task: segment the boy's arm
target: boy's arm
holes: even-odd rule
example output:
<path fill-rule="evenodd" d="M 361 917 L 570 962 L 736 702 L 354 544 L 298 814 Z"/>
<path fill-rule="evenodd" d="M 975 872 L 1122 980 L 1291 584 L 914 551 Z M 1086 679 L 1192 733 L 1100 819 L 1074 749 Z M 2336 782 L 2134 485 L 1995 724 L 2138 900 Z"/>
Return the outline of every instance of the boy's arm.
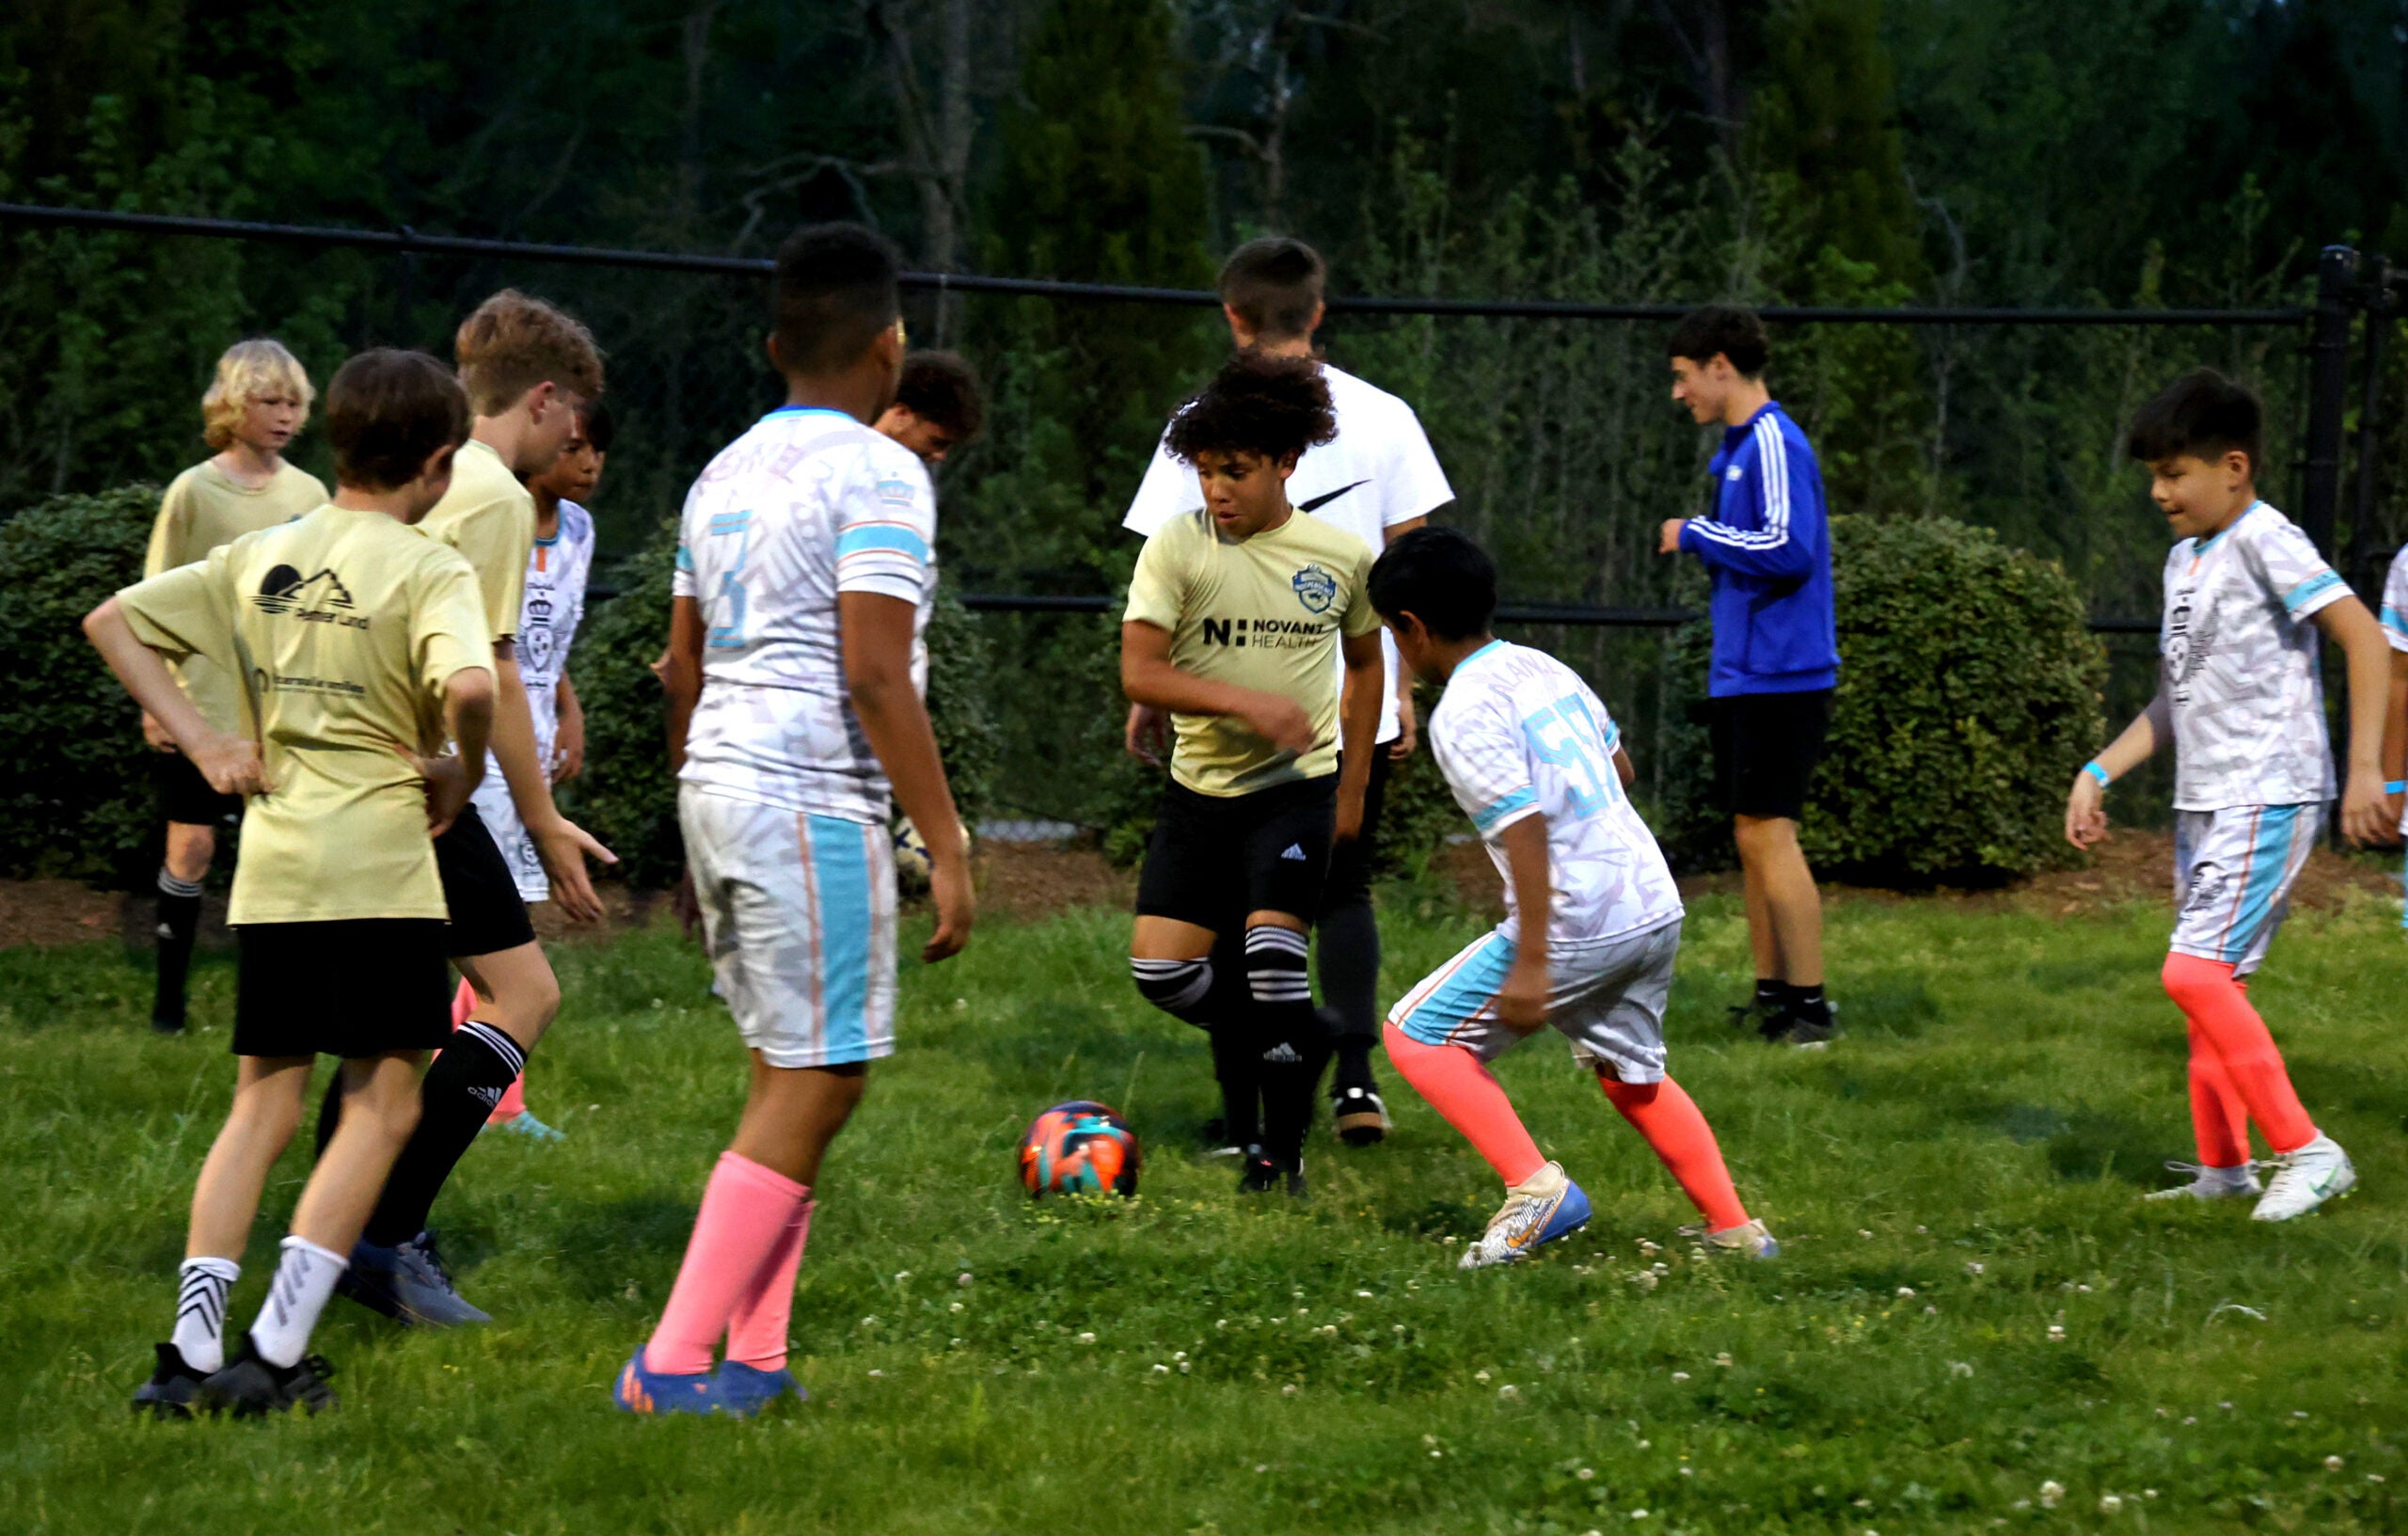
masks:
<path fill-rule="evenodd" d="M 558 812 L 537 749 L 531 707 L 510 637 L 495 641 L 495 704 L 490 746 L 511 793 L 514 804 L 550 879 L 553 899 L 573 921 L 597 921 L 604 913 L 583 863 L 587 855 L 615 864 L 617 856 Z"/>
<path fill-rule="evenodd" d="M 2382 770 L 2385 779 L 2386 813 L 2395 831 L 2399 824 L 2400 792 L 2392 788 L 2408 771 L 2408 651 L 2393 650 L 2390 660 L 2390 684 L 2383 747 Z"/>
<path fill-rule="evenodd" d="M 1176 713 L 1224 716 L 1241 720 L 1280 751 L 1302 754 L 1315 746 L 1313 719 L 1300 705 L 1280 695 L 1197 677 L 1177 668 L 1168 658 L 1173 636 L 1167 630 L 1141 620 L 1122 624 L 1121 674 L 1125 695 L 1134 704 Z M 1369 696 L 1375 709 L 1379 684 L 1375 682 Z"/>
<path fill-rule="evenodd" d="M 2170 701 L 2162 664 L 2158 691 L 2150 703 L 2110 745 L 2075 774 L 2069 792 L 2066 810 L 2065 835 L 2073 846 L 2085 849 L 2108 836 L 2108 820 L 2102 804 L 2106 784 L 2143 764 L 2152 755 L 2162 739 L 2170 736 Z"/>
<path fill-rule="evenodd" d="M 1803 580 L 1812 573 L 1814 561 L 1806 546 L 1794 535 L 1793 517 L 1818 515 L 1804 465 L 1788 454 L 1783 441 L 1781 452 L 1770 462 L 1760 453 L 1749 478 L 1760 526 L 1747 530 L 1707 518 L 1681 519 L 1675 531 L 1668 525 L 1671 542 L 1697 556 L 1708 567 L 1770 579 Z"/>
<path fill-rule="evenodd" d="M 2388 644 L 2375 617 L 2353 595 L 2321 607 L 2311 617 L 2321 632 L 2344 650 L 2348 673 L 2350 742 L 2340 820 L 2344 836 L 2358 846 L 2392 841 L 2382 765 L 2391 667 Z"/>
<path fill-rule="evenodd" d="M 1612 755 L 1612 761 L 1620 784 L 1626 791 L 1636 779 L 1635 767 L 1625 747 L 1616 744 Z"/>
<path fill-rule="evenodd" d="M 1495 838 L 1506 854 L 1510 880 L 1514 894 L 1519 930 L 1513 967 L 1492 1004 L 1501 1022 L 1525 1034 L 1544 1025 L 1551 993 L 1548 940 L 1551 916 L 1551 892 L 1546 817 L 1535 811 L 1510 823 Z"/>
<path fill-rule="evenodd" d="M 492 673 L 481 667 L 464 667 L 448 677 L 442 690 L 447 736 L 456 746 L 456 753 L 429 758 L 409 754 L 425 779 L 430 836 L 440 836 L 452 827 L 483 775 L 494 711 L 495 689 Z"/>
<path fill-rule="evenodd" d="M 851 705 L 889 780 L 895 802 L 920 831 L 931 860 L 931 893 L 937 907 L 937 927 L 923 952 L 922 960 L 933 963 L 958 952 L 967 942 L 974 916 L 974 900 L 960 824 L 924 703 L 911 678 L 918 610 L 912 603 L 877 592 L 839 591 L 840 645 Z M 679 630 L 673 627 L 672 674 L 676 673 Z"/>
<path fill-rule="evenodd" d="M 563 672 L 556 686 L 558 718 L 554 762 L 551 768 L 552 782 L 556 784 L 577 777 L 581 771 L 585 750 L 585 728 L 580 703 L 569 676 Z"/>
<path fill-rule="evenodd" d="M 137 637 L 118 598 L 113 595 L 85 617 L 83 631 L 128 692 L 150 718 L 155 719 L 218 794 L 249 796 L 270 790 L 257 741 L 215 729 L 198 711 L 173 677 L 160 655 Z"/>
<path fill-rule="evenodd" d="M 1386 680 L 1381 628 L 1368 633 L 1341 638 L 1341 652 L 1345 668 L 1345 682 L 1341 690 L 1340 753 L 1334 840 L 1340 843 L 1351 842 L 1360 835 Z"/>

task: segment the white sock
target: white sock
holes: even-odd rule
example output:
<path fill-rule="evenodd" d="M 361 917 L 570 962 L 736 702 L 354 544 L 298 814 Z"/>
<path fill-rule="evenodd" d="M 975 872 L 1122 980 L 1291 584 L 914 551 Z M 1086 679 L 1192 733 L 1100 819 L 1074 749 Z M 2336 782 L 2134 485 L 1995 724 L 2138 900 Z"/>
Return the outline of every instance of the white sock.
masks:
<path fill-rule="evenodd" d="M 296 1365 L 305 1354 L 311 1332 L 341 1273 L 348 1267 L 347 1259 L 293 1234 L 282 1240 L 280 1260 L 266 1301 L 249 1332 L 260 1355 L 276 1366 L 287 1368 Z"/>
<path fill-rule="evenodd" d="M 1567 1181 L 1567 1177 L 1559 1163 L 1549 1161 L 1519 1185 L 1511 1187 L 1509 1194 L 1533 1198 L 1546 1198 L 1560 1191 Z"/>
<path fill-rule="evenodd" d="M 216 1371 L 224 1365 L 224 1328 L 230 1288 L 240 1276 L 240 1265 L 234 1260 L 219 1258 L 186 1259 L 181 1266 L 178 1309 L 171 1340 L 190 1368 L 203 1374 Z"/>

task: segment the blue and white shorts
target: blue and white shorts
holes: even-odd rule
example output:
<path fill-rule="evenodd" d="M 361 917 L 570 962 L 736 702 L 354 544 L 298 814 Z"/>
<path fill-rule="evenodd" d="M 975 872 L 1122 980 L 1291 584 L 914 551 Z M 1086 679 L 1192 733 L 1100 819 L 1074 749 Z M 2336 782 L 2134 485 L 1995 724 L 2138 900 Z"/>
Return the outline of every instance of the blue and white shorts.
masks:
<path fill-rule="evenodd" d="M 745 1043 L 774 1068 L 812 1068 L 861 1062 L 893 1055 L 896 981 L 895 877 L 891 842 L 883 826 L 775 808 L 680 787 L 680 822 L 720 995 L 728 1003 Z"/>
<path fill-rule="evenodd" d="M 1551 950 L 1551 996 L 1546 1024 L 1571 1040 L 1575 1060 L 1591 1070 L 1609 1070 L 1624 1084 L 1661 1082 L 1665 1075 L 1663 1016 L 1680 943 L 1681 921 L 1677 918 L 1653 928 L 1587 947 Z M 1497 1020 L 1491 1005 L 1515 962 L 1515 943 L 1499 929 L 1474 942 L 1408 992 L 1391 1011 L 1389 1022 L 1419 1044 L 1463 1046 L 1486 1063 L 1528 1037 Z"/>
<path fill-rule="evenodd" d="M 2174 952 L 2233 965 L 2237 977 L 2250 974 L 2259 966 L 2287 911 L 2290 890 L 2320 836 L 2324 818 L 2322 802 L 2285 805 L 2240 806 L 2209 811 L 2177 811 L 2175 831 L 2175 896 L 2178 913 L 2170 947 Z"/>

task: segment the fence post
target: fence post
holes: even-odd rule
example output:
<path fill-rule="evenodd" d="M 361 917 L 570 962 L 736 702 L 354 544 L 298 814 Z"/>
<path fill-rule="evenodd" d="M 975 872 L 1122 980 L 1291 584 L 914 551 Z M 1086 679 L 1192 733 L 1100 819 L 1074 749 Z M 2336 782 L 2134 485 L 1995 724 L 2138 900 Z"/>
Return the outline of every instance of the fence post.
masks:
<path fill-rule="evenodd" d="M 2358 254 L 2345 245 L 2330 245 L 2321 250 L 2310 346 L 2307 437 L 2300 523 L 2321 553 L 2331 559 L 2339 497 L 2345 430 L 2349 336 L 2357 292 Z"/>

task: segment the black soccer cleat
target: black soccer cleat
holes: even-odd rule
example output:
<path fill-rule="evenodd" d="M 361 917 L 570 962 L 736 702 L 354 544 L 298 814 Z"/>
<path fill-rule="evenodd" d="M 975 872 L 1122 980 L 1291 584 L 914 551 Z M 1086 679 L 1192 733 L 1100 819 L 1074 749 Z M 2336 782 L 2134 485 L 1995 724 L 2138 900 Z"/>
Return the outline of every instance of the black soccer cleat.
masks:
<path fill-rule="evenodd" d="M 1301 1200 L 1308 1198 L 1307 1181 L 1301 1168 L 1288 1169 L 1257 1146 L 1245 1148 L 1238 1187 L 1240 1194 L 1264 1194 L 1283 1191 L 1292 1198 Z"/>
<path fill-rule="evenodd" d="M 1367 1147 L 1382 1143 L 1392 1126 L 1380 1095 L 1370 1087 L 1353 1086 L 1339 1089 L 1333 1094 L 1331 1103 L 1336 1130 L 1341 1141 L 1349 1147 Z"/>
<path fill-rule="evenodd" d="M 191 1419 L 205 1376 L 188 1364 L 172 1341 L 156 1344 L 157 1364 L 153 1373 L 135 1393 L 131 1404 L 135 1414 L 148 1414 L 162 1418 Z"/>
<path fill-rule="evenodd" d="M 1826 1004 L 1817 1018 L 1786 1009 L 1767 1021 L 1759 1031 L 1766 1043 L 1801 1048 L 1820 1048 L 1838 1037 L 1835 1016 L 1837 1011 L 1836 1005 Z"/>
<path fill-rule="evenodd" d="M 212 1412 L 228 1412 L 237 1418 L 262 1417 L 298 1407 L 310 1414 L 336 1407 L 338 1399 L 326 1384 L 332 1369 L 322 1356 L 307 1355 L 292 1367 L 279 1367 L 261 1357 L 247 1332 L 235 1359 L 201 1383 L 197 1404 Z"/>
<path fill-rule="evenodd" d="M 1728 1023 L 1734 1031 L 1753 1030 L 1768 1038 L 1773 1025 L 1785 1016 L 1782 1005 L 1752 996 L 1748 1003 L 1728 1006 L 1727 1013 Z"/>

